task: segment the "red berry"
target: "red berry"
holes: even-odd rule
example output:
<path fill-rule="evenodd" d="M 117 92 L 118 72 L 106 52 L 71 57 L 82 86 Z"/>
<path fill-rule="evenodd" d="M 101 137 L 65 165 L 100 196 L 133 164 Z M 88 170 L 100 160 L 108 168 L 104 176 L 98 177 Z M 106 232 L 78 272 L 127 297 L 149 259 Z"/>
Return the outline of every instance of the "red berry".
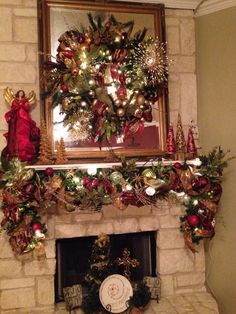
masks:
<path fill-rule="evenodd" d="M 196 227 L 198 226 L 200 221 L 198 216 L 194 215 L 189 215 L 187 218 L 187 220 L 188 224 L 192 227 Z"/>
<path fill-rule="evenodd" d="M 44 171 L 47 176 L 52 176 L 54 172 L 54 171 L 52 167 L 47 167 Z"/>

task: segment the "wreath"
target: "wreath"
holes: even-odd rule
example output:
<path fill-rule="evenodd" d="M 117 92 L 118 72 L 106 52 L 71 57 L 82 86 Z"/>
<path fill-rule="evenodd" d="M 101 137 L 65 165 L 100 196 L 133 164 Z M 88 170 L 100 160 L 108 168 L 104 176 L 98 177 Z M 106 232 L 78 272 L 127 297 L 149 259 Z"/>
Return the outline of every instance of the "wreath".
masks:
<path fill-rule="evenodd" d="M 75 30 L 68 30 L 60 36 L 55 62 L 49 61 L 45 63 L 44 74 L 47 93 L 52 96 L 53 107 L 60 106 L 60 112 L 63 116 L 63 123 L 68 129 L 72 138 L 79 141 L 90 140 L 97 142 L 110 141 L 111 135 L 119 135 L 128 136 L 142 131 L 145 124 L 152 121 L 152 107 L 167 86 L 168 67 L 168 60 L 165 49 L 165 43 L 161 43 L 159 39 L 148 36 L 145 28 L 132 35 L 134 22 L 121 23 L 112 15 L 105 20 L 100 16 L 94 17 L 88 13 L 89 28 L 83 31 Z"/>

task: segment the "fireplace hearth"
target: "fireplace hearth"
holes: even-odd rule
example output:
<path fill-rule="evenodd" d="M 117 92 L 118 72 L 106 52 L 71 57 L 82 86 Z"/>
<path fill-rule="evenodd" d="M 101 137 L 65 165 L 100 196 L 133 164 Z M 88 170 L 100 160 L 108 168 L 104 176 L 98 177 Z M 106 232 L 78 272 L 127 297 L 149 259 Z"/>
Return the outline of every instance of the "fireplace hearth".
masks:
<path fill-rule="evenodd" d="M 97 237 L 92 236 L 80 237 L 65 239 L 58 239 L 56 242 L 56 260 L 55 287 L 55 301 L 59 302 L 64 300 L 63 293 L 63 288 L 77 284 L 81 284 L 86 292 L 86 283 L 84 279 L 86 274 L 88 271 L 89 260 L 93 244 L 96 238 Z M 124 248 L 127 248 L 130 252 L 131 257 L 137 259 L 140 265 L 133 269 L 132 270 L 131 280 L 135 282 L 141 281 L 144 276 L 156 276 L 156 232 L 152 231 L 148 232 L 129 233 L 121 234 L 112 234 L 109 236 L 111 245 L 110 260 L 113 261 L 122 255 Z M 115 264 L 112 268 L 112 273 L 124 274 L 122 268 Z"/>

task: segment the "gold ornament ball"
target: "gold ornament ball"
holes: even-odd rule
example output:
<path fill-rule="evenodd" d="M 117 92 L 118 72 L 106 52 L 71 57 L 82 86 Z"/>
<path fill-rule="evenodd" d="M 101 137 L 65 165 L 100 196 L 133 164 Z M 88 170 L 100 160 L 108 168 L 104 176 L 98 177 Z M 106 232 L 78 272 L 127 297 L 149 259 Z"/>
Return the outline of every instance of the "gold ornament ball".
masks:
<path fill-rule="evenodd" d="M 145 99 L 143 95 L 138 95 L 137 98 L 137 104 L 139 105 L 143 105 L 145 103 Z"/>
<path fill-rule="evenodd" d="M 149 178 L 156 179 L 156 175 L 154 171 L 152 169 L 148 168 L 147 168 L 142 172 L 142 176 L 145 177 Z"/>
<path fill-rule="evenodd" d="M 122 108 L 118 108 L 116 112 L 118 117 L 124 117 L 125 113 L 125 110 Z"/>
<path fill-rule="evenodd" d="M 116 99 L 115 102 L 115 106 L 119 107 L 121 105 L 121 101 L 118 99 Z"/>
<path fill-rule="evenodd" d="M 134 112 L 134 116 L 137 118 L 141 118 L 143 114 L 143 113 L 142 109 L 138 108 L 136 108 Z"/>

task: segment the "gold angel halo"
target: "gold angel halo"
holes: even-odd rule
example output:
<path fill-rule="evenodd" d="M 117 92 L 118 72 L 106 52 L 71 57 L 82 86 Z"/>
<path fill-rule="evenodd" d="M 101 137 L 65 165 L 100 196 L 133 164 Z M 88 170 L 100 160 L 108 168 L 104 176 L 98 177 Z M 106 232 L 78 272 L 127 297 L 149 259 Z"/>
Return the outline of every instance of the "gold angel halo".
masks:
<path fill-rule="evenodd" d="M 7 104 L 9 104 L 11 107 L 12 102 L 16 96 L 11 88 L 7 87 L 6 87 L 3 94 L 5 100 Z M 31 91 L 28 95 L 27 99 L 29 104 L 32 105 L 35 103 L 36 99 L 36 93 L 33 91 Z"/>

